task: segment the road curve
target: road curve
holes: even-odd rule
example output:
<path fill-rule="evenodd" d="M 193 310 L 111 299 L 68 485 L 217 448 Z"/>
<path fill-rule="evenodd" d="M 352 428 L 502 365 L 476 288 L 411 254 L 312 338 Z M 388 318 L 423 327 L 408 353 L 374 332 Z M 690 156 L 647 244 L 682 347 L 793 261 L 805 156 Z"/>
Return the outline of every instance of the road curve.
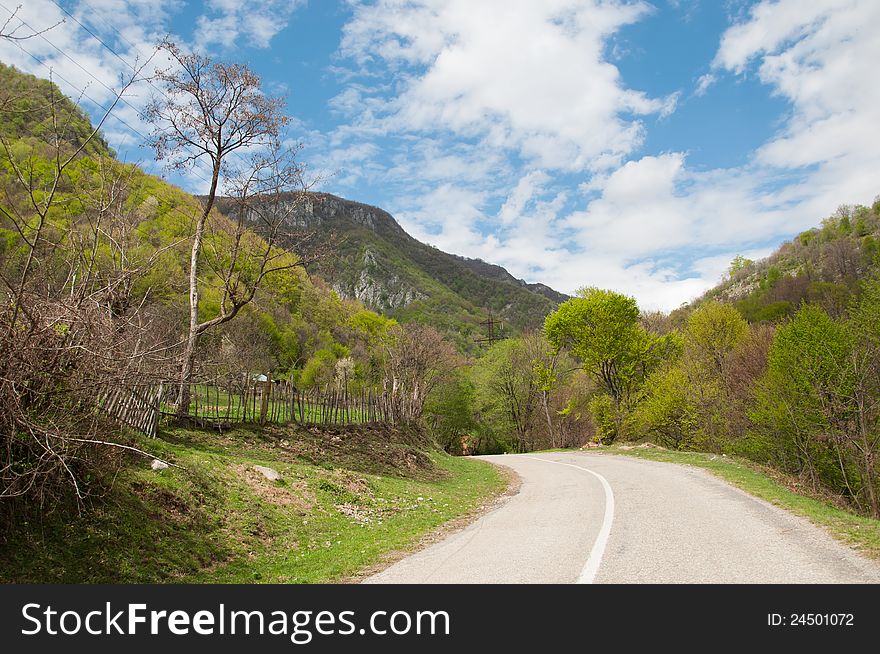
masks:
<path fill-rule="evenodd" d="M 491 456 L 482 459 L 512 468 L 523 480 L 518 494 L 464 529 L 364 580 L 368 583 L 880 583 L 880 565 L 862 557 L 805 520 L 748 495 L 700 469 L 639 459 L 579 452 Z"/>

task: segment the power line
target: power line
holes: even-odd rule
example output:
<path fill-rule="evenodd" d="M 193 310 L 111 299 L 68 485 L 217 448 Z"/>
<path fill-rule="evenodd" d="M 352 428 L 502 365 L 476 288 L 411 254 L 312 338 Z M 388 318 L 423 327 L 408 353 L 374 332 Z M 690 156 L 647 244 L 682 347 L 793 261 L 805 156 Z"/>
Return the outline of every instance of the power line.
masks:
<path fill-rule="evenodd" d="M 48 44 L 74 64 L 81 70 L 111 93 L 118 96 L 120 101 L 139 114 L 140 110 L 127 101 L 123 96 L 114 89 L 109 86 L 75 59 L 62 49 L 48 39 L 42 34 L 38 35 Z M 26 22 L 22 19 L 22 24 L 32 30 L 34 29 Z M 0 2 L 0 6 L 9 11 L 7 7 Z"/>
<path fill-rule="evenodd" d="M 50 0 L 60 9 L 98 42 L 118 59 L 136 73 L 138 72 L 133 65 L 125 59 L 94 32 L 85 25 L 69 11 L 56 0 Z M 101 19 L 104 24 L 116 35 L 125 42 L 137 53 L 138 57 L 144 57 L 143 53 L 129 40 L 124 36 L 120 30 L 105 20 Z M 163 88 L 158 87 L 148 78 L 144 78 L 148 85 L 170 102 L 173 102 Z M 98 14 L 97 10 L 87 2 L 83 1 L 82 3 L 91 9 L 93 13 Z M 238 152 L 231 152 L 227 156 L 242 158 L 242 154 Z M 206 183 L 210 182 L 196 173 L 196 176 Z"/>
<path fill-rule="evenodd" d="M 106 84 L 63 49 L 39 33 L 41 37 L 47 43 L 111 93 L 115 94 L 118 99 L 139 115 L 141 111 L 125 99 L 122 94 L 117 92 Z M 99 43 L 137 75 L 140 71 L 65 8 L 55 0 L 51 1 Z M 115 119 L 140 137 L 143 142 L 149 142 L 148 138 L 139 130 L 87 94 L 84 87 L 80 92 L 82 97 L 86 98 L 107 115 Z M 44 61 L 29 51 L 16 41 L 16 45 L 25 53 L 60 79 L 66 83 L 73 89 L 77 88 L 74 84 L 58 73 Z M 209 186 L 211 182 L 196 170 L 196 162 L 201 155 L 191 155 L 193 165 L 188 172 Z M 146 81 L 150 86 L 170 102 L 172 100 L 164 90 L 155 86 L 150 78 L 144 77 L 137 81 Z M 112 31 L 125 41 L 142 57 L 141 52 L 116 28 L 104 21 Z M 226 156 L 243 157 L 242 153 L 236 152 L 231 152 Z M 0 2 L 0 7 L 12 15 L 16 15 Z M 32 27 L 19 17 L 22 24 L 34 31 Z M 84 3 L 94 11 L 92 6 Z"/>
<path fill-rule="evenodd" d="M 110 92 L 118 96 L 120 101 L 140 115 L 140 110 L 129 102 L 114 89 L 110 87 L 65 51 L 40 33 L 42 39 L 69 60 L 90 77 Z M 53 74 L 64 81 L 72 88 L 77 88 L 74 84 L 56 72 L 47 64 L 25 48 L 21 44 L 16 42 L 20 49 L 49 70 Z M 149 139 L 142 132 L 117 115 L 110 113 L 111 116 L 135 133 L 146 143 Z M 93 36 L 105 47 L 131 69 L 136 75 L 139 71 L 126 61 L 104 42 L 83 26 Z M 83 88 L 81 92 L 83 96 L 106 113 L 108 109 L 88 95 Z M 196 169 L 192 168 L 190 172 L 197 178 L 209 185 L 210 181 L 200 174 Z M 27 22 L 19 18 L 24 25 L 33 31 L 36 31 Z M 9 12 L 10 10 L 0 2 L 0 7 Z M 58 5 L 64 12 L 70 14 L 64 8 Z M 80 22 L 71 16 L 77 23 L 82 26 Z M 145 80 L 152 86 L 152 82 Z"/>
<path fill-rule="evenodd" d="M 134 65 L 128 61 L 101 38 L 85 25 L 65 8 L 56 0 L 50 0 L 60 9 L 90 35 L 100 44 L 130 69 L 136 73 L 138 72 Z M 138 57 L 144 57 L 143 53 L 116 28 L 107 21 L 102 19 L 105 25 L 136 52 Z M 148 78 L 143 79 L 152 88 L 170 101 L 170 98 L 164 90 L 154 85 L 152 81 Z M 94 12 L 98 13 L 89 3 L 82 2 Z"/>
<path fill-rule="evenodd" d="M 104 47 L 131 69 L 135 71 L 135 68 L 111 47 L 56 0 L 52 0 L 52 2 L 83 29 L 88 33 Z M 129 41 L 116 29 L 111 24 L 105 22 L 110 29 L 117 34 L 125 41 L 140 55 L 142 54 L 137 50 L 136 46 Z M 92 11 L 96 11 L 92 6 L 84 2 Z"/>

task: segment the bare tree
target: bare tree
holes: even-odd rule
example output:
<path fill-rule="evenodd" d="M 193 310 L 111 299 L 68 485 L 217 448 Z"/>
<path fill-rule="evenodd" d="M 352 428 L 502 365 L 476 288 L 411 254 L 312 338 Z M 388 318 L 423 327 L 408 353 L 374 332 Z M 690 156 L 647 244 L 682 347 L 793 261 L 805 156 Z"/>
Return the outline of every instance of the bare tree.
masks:
<path fill-rule="evenodd" d="M 533 379 L 531 384 L 541 395 L 541 404 L 546 422 L 550 447 L 557 447 L 557 436 L 551 412 L 552 398 L 558 387 L 560 373 L 558 366 L 561 353 L 553 350 L 540 331 L 536 331 L 525 334 L 522 338 L 525 353 L 530 359 Z"/>
<path fill-rule="evenodd" d="M 48 175 L 44 174 L 43 158 L 36 152 L 23 156 L 14 152 L 10 139 L 0 135 L 0 144 L 9 164 L 14 182 L 14 187 L 5 186 L 6 206 L 0 206 L 0 213 L 9 220 L 23 243 L 26 252 L 16 280 L 2 279 L 12 293 L 12 315 L 8 326 L 10 330 L 16 327 L 20 314 L 27 311 L 22 301 L 49 221 L 50 213 L 54 208 L 67 178 L 68 170 L 80 157 L 91 143 L 99 138 L 100 130 L 123 96 L 138 79 L 142 67 L 124 81 L 105 112 L 88 134 L 71 139 L 71 123 L 82 119 L 80 113 L 71 109 L 69 100 L 52 84 L 49 88 L 49 97 L 45 99 L 49 115 L 51 129 L 47 137 L 48 155 L 51 159 L 51 169 Z M 11 193 L 24 194 L 26 201 L 23 208 L 11 197 Z M 12 103 L 5 99 L 0 106 L 5 106 Z"/>
<path fill-rule="evenodd" d="M 159 159 L 179 170 L 207 161 L 211 172 L 208 191 L 194 226 L 189 275 L 190 321 L 180 369 L 179 415 L 186 415 L 189 404 L 189 384 L 192 378 L 197 345 L 201 334 L 211 327 L 231 319 L 251 299 L 265 276 L 271 273 L 275 256 L 271 248 L 257 258 L 264 264 L 254 279 L 247 282 L 230 267 L 224 277 L 222 314 L 207 322 L 200 321 L 198 302 L 200 294 L 199 267 L 206 229 L 222 178 L 230 171 L 230 155 L 240 150 L 272 145 L 290 119 L 283 113 L 284 103 L 282 98 L 267 96 L 260 90 L 261 79 L 246 65 L 216 62 L 205 56 L 187 53 L 169 40 L 160 46 L 172 59 L 175 67 L 157 74 L 158 80 L 164 88 L 161 96 L 154 96 L 146 110 L 145 117 L 154 127 L 150 141 Z M 273 183 L 283 186 L 285 165 L 280 167 Z M 253 195 L 248 181 L 237 189 L 243 193 Z M 243 231 L 241 237 L 233 241 L 239 246 L 245 237 Z M 239 179 L 249 180 L 251 176 L 239 174 Z M 261 172 L 258 167 L 252 171 L 259 178 Z"/>
<path fill-rule="evenodd" d="M 34 30 L 24 33 L 18 31 L 26 25 L 20 18 L 18 25 L 14 25 L 19 12 L 22 8 L 22 5 L 18 5 L 10 14 L 0 27 L 0 39 L 11 41 L 24 41 L 41 35 L 51 30 L 65 22 L 63 19 L 52 25 L 41 30 Z"/>
<path fill-rule="evenodd" d="M 383 386 L 390 403 L 394 420 L 410 424 L 419 421 L 423 414 L 425 402 L 429 394 L 443 378 L 458 365 L 459 358 L 453 346 L 432 327 L 420 325 L 407 325 L 396 328 L 385 349 Z"/>

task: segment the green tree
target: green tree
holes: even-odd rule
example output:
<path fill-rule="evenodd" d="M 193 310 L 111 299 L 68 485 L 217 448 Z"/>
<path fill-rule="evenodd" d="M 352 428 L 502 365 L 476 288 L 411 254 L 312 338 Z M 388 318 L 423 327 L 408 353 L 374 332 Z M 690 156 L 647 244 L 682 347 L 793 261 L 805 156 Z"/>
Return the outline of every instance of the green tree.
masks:
<path fill-rule="evenodd" d="M 806 305 L 799 310 L 792 320 L 778 328 L 769 352 L 767 373 L 757 391 L 757 404 L 752 416 L 757 426 L 763 429 L 776 464 L 805 478 L 816 488 L 822 483 L 839 489 L 841 482 L 846 483 L 846 466 L 842 458 L 836 461 L 831 441 L 838 436 L 841 428 L 846 429 L 846 411 L 844 398 L 851 394 L 853 380 L 851 366 L 852 341 L 843 324 L 835 321 L 820 307 Z"/>
<path fill-rule="evenodd" d="M 858 305 L 854 307 L 847 325 L 853 344 L 851 359 L 853 379 L 851 396 L 846 398 L 852 417 L 837 444 L 858 469 L 865 506 L 872 516 L 880 517 L 880 502 L 878 484 L 878 463 L 880 459 L 880 332 L 877 327 L 880 322 L 880 278 L 875 277 L 862 284 L 862 295 Z"/>
<path fill-rule="evenodd" d="M 643 390 L 643 397 L 634 415 L 634 424 L 640 432 L 676 449 L 691 447 L 720 450 L 725 439 L 729 438 L 729 420 L 730 384 L 728 368 L 731 356 L 748 335 L 748 325 L 736 309 L 728 305 L 713 301 L 705 303 L 692 313 L 685 327 L 682 339 L 682 356 L 677 360 L 667 359 L 667 365 L 650 375 Z"/>
<path fill-rule="evenodd" d="M 634 425 L 639 432 L 651 437 L 663 446 L 675 449 L 685 449 L 694 444 L 695 436 L 699 426 L 698 409 L 695 402 L 686 370 L 683 365 L 675 365 L 657 371 L 650 376 L 646 382 L 644 398 L 634 413 Z"/>
<path fill-rule="evenodd" d="M 477 430 L 478 426 L 475 419 L 475 388 L 465 369 L 457 369 L 435 387 L 427 399 L 425 410 L 425 417 L 434 435 L 445 450 L 453 454 L 462 454 L 465 443 L 463 439 Z"/>
<path fill-rule="evenodd" d="M 472 376 L 476 389 L 476 406 L 482 426 L 490 432 L 496 440 L 519 452 L 531 450 L 533 444 L 529 436 L 538 405 L 539 391 L 533 371 L 533 359 L 523 339 L 506 339 L 495 344 L 473 365 Z"/>
<path fill-rule="evenodd" d="M 732 277 L 742 270 L 746 269 L 754 263 L 753 261 L 741 255 L 737 255 L 731 262 L 728 271 L 729 275 Z"/>
<path fill-rule="evenodd" d="M 673 340 L 667 336 L 659 337 L 650 334 L 641 326 L 639 310 L 634 298 L 611 291 L 585 287 L 578 292 L 578 296 L 563 303 L 545 319 L 544 335 L 555 350 L 567 350 L 580 361 L 584 369 L 610 397 L 615 414 L 616 436 L 620 435 L 623 422 L 623 412 L 630 407 L 635 392 L 648 374 L 662 358 L 661 352 L 672 346 Z"/>
<path fill-rule="evenodd" d="M 727 358 L 730 354 L 742 341 L 748 333 L 748 325 L 739 312 L 732 306 L 713 301 L 701 305 L 689 318 L 685 332 L 684 340 L 686 355 L 699 360 L 712 368 L 715 373 L 723 375 Z"/>

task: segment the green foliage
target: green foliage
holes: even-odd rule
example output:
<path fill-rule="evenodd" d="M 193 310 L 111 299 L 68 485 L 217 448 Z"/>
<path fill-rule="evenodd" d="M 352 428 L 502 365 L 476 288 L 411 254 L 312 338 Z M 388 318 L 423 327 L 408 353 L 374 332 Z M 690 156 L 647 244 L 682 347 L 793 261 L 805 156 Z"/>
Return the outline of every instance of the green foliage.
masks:
<path fill-rule="evenodd" d="M 682 339 L 682 356 L 651 375 L 645 385 L 642 399 L 634 412 L 633 421 L 637 432 L 675 449 L 700 448 L 720 450 L 729 430 L 725 409 L 730 403 L 726 380 L 730 358 L 747 336 L 749 327 L 738 311 L 729 305 L 713 302 L 703 303 L 689 318 Z"/>
<path fill-rule="evenodd" d="M 755 262 L 741 255 L 737 255 L 732 261 L 728 269 L 728 273 L 731 277 L 751 266 Z"/>
<path fill-rule="evenodd" d="M 300 372 L 297 380 L 300 387 L 305 388 L 311 388 L 317 386 L 324 386 L 332 382 L 334 378 L 336 361 L 340 358 L 337 353 L 333 348 L 324 348 L 316 351 L 308 360 Z"/>
<path fill-rule="evenodd" d="M 751 416 L 755 423 L 769 436 L 766 442 L 774 462 L 785 470 L 807 476 L 816 481 L 820 479 L 839 487 L 841 480 L 826 439 L 832 428 L 823 400 L 846 392 L 851 382 L 848 363 L 851 341 L 843 325 L 835 321 L 821 308 L 808 305 L 799 310 L 792 320 L 777 330 L 769 355 L 767 374 L 757 393 L 757 404 Z"/>
<path fill-rule="evenodd" d="M 776 266 L 771 266 L 767 271 L 766 277 L 762 281 L 761 286 L 762 290 L 769 290 L 782 278 L 783 274 L 781 270 Z"/>
<path fill-rule="evenodd" d="M 586 288 L 579 291 L 579 296 L 561 304 L 558 309 L 546 318 L 544 332 L 551 345 L 558 350 L 565 349 L 582 362 L 584 370 L 596 378 L 617 406 L 624 402 L 645 373 L 645 364 L 654 340 L 639 324 L 639 312 L 636 302 L 633 298 L 610 291 L 593 288 Z"/>
<path fill-rule="evenodd" d="M 374 341 L 379 342 L 386 338 L 392 328 L 397 325 L 397 321 L 385 317 L 368 310 L 364 309 L 358 311 L 350 318 L 349 323 L 353 328 L 362 334 L 368 339 Z"/>
<path fill-rule="evenodd" d="M 475 415 L 476 389 L 467 372 L 463 370 L 458 370 L 436 387 L 429 396 L 425 409 L 425 414 L 433 434 L 442 448 L 452 454 L 462 454 L 469 436 L 479 433 L 480 427 Z"/>
<path fill-rule="evenodd" d="M 61 138 L 70 144 L 72 150 L 88 138 L 93 129 L 85 111 L 63 95 L 52 82 L 23 73 L 11 66 L 0 63 L 0 101 L 4 110 L 0 124 L 0 136 L 10 140 L 19 140 L 31 147 L 39 147 L 54 138 L 55 124 L 62 126 Z M 90 156 L 113 156 L 104 139 L 99 135 L 86 146 L 85 155 Z M 55 107 L 54 120 L 51 106 Z"/>
<path fill-rule="evenodd" d="M 736 309 L 729 305 L 716 302 L 702 304 L 690 317 L 686 328 L 684 340 L 689 355 L 715 368 L 719 372 L 723 369 L 724 361 L 745 337 L 748 331 L 748 324 Z"/>
<path fill-rule="evenodd" d="M 686 449 L 694 445 L 699 427 L 698 409 L 690 390 L 690 381 L 683 366 L 679 365 L 656 371 L 647 379 L 644 391 L 644 398 L 635 410 L 633 418 L 636 432 L 662 445 L 674 449 Z"/>
<path fill-rule="evenodd" d="M 607 443 L 613 442 L 620 434 L 620 412 L 611 396 L 603 393 L 594 396 L 590 401 L 588 406 L 591 416 L 596 424 L 600 442 Z"/>
<path fill-rule="evenodd" d="M 471 377 L 475 390 L 475 404 L 479 430 L 483 438 L 498 444 L 506 451 L 523 451 L 525 445 L 522 441 L 527 423 L 528 414 L 535 409 L 534 388 L 530 363 L 526 358 L 523 343 L 518 339 L 506 339 L 493 344 L 484 355 L 475 361 L 471 371 Z"/>

